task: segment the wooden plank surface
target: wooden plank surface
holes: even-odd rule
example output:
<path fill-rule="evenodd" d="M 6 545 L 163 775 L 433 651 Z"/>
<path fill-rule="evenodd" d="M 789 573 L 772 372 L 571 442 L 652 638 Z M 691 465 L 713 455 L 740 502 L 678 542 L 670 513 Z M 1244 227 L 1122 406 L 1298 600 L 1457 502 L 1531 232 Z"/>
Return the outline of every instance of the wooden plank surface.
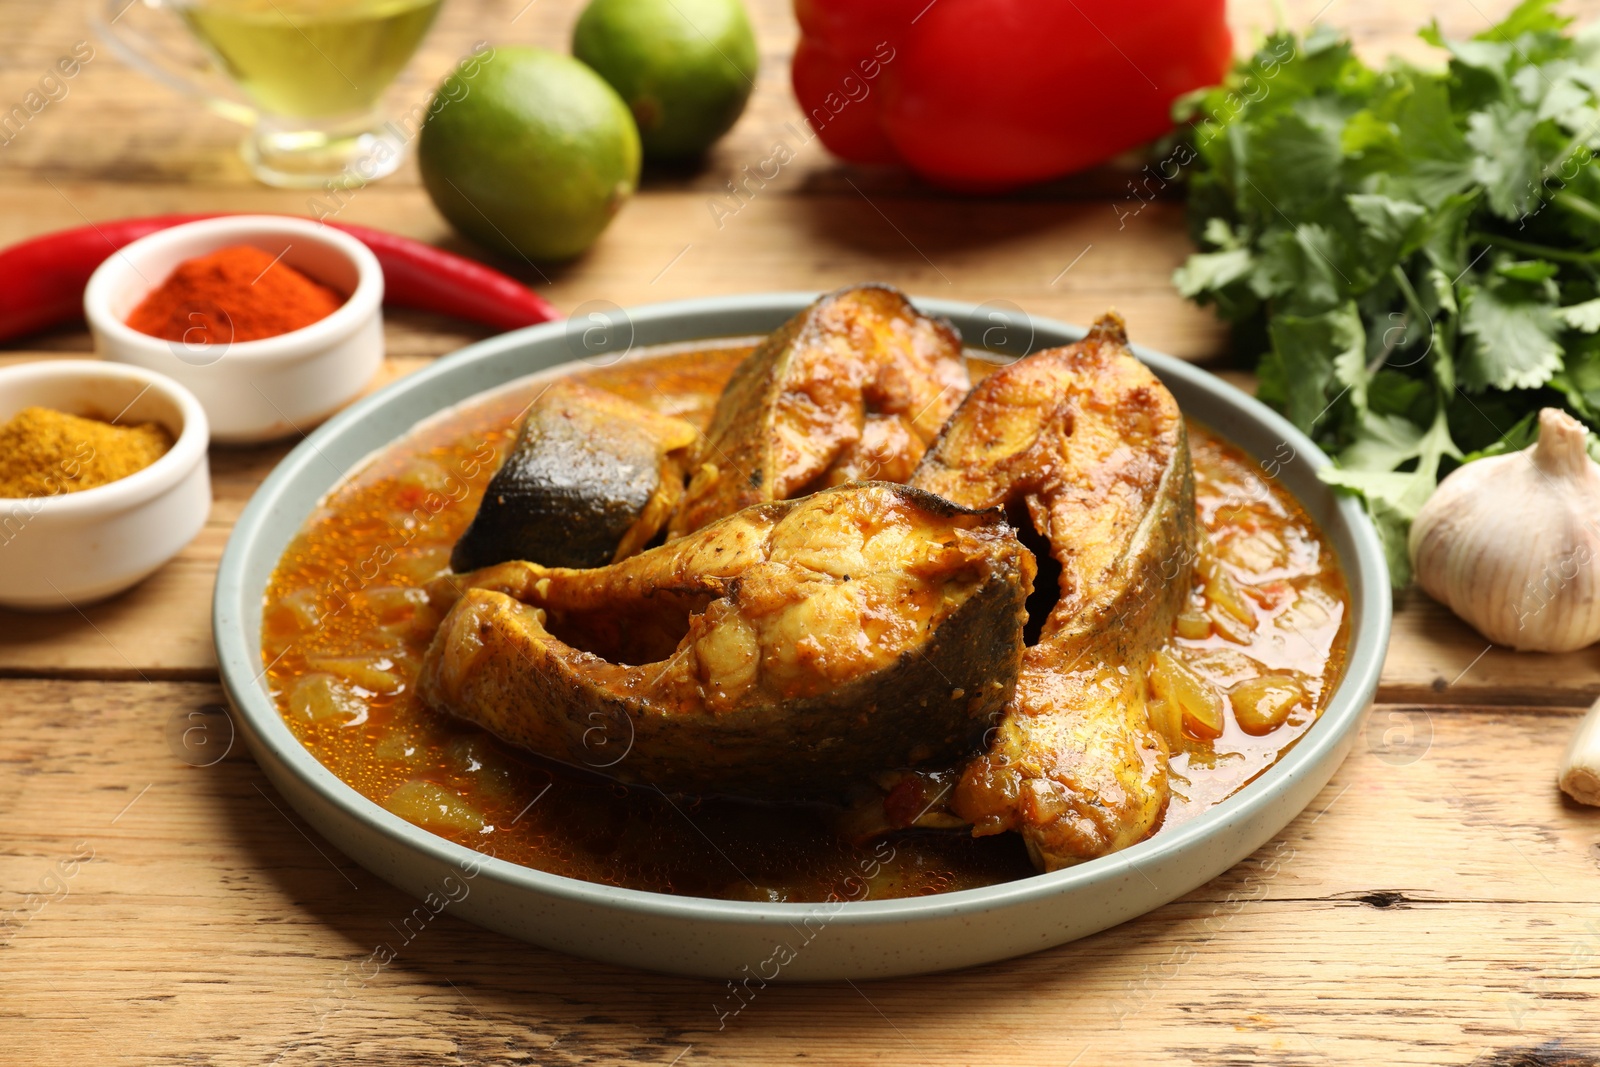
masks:
<path fill-rule="evenodd" d="M 1237 1063 L 1600 1064 L 1600 813 L 1564 802 L 1550 781 L 1578 709 L 1600 693 L 1600 656 L 1522 656 L 1488 646 L 1420 593 L 1401 597 L 1378 709 L 1350 759 L 1311 808 L 1259 854 L 1209 885 L 1141 919 L 1071 946 L 959 974 L 867 984 L 771 988 L 721 1031 L 713 1009 L 720 986 L 581 962 L 509 941 L 444 915 L 370 982 L 343 982 L 412 906 L 301 824 L 241 750 L 207 768 L 187 765 L 170 736 L 181 715 L 219 702 L 208 624 L 211 577 L 234 518 L 290 443 L 212 452 L 215 504 L 206 530 L 171 564 L 131 593 L 78 613 L 0 617 L 0 1062 L 153 1064 L 676 1063 Z M 1179 203 L 1163 199 L 1130 215 L 1129 162 L 998 199 L 951 199 L 895 171 L 840 167 L 803 134 L 786 82 L 795 24 L 784 0 L 748 0 L 765 64 L 747 115 L 698 170 L 653 174 L 591 254 L 542 278 L 523 265 L 506 265 L 565 309 L 881 279 L 926 296 L 1011 301 L 1031 314 L 1082 322 L 1116 305 L 1142 343 L 1221 369 L 1230 365 L 1226 331 L 1172 293 L 1167 276 L 1187 251 Z M 174 211 L 309 211 L 308 194 L 253 185 L 233 150 L 239 130 L 131 72 L 101 45 L 78 79 L 0 153 L 0 243 L 91 220 Z M 1230 15 L 1242 42 L 1282 18 L 1350 27 L 1364 56 L 1430 56 L 1413 31 L 1432 15 L 1452 34 L 1475 33 L 1511 1 L 1235 0 Z M 579 0 L 450 0 L 437 30 L 389 99 L 407 108 L 477 39 L 563 48 Z M 0 1 L 0 102 L 17 101 L 87 30 L 80 5 Z M 340 216 L 465 250 L 427 203 L 412 165 L 357 194 Z M 388 317 L 386 381 L 486 334 L 439 317 L 396 312 Z M 796 158 L 734 215 L 716 211 L 727 185 L 783 142 Z M 70 327 L 0 350 L 0 362 L 84 355 L 88 336 Z M 1591 19 L 1600 0 L 1563 5 Z"/>
<path fill-rule="evenodd" d="M 96 55 L 69 84 L 67 98 L 51 102 L 4 151 L 5 167 L 28 177 L 112 182 L 122 185 L 252 188 L 248 174 L 233 149 L 239 140 L 238 127 L 130 71 L 92 35 L 83 15 L 89 4 L 44 4 L 5 0 L 5 40 L 0 43 L 0 100 L 18 101 L 76 41 L 89 41 Z M 1363 55 L 1377 61 L 1392 53 L 1434 62 L 1438 55 L 1415 37 L 1419 25 L 1436 16 L 1445 32 L 1462 37 L 1479 32 L 1513 6 L 1510 0 L 1442 0 L 1385 4 L 1370 0 L 1232 0 L 1229 13 L 1241 50 L 1280 23 L 1303 28 L 1314 19 L 1351 30 Z M 787 0 L 747 0 L 763 61 L 754 93 L 742 121 L 714 148 L 703 169 L 650 174 L 646 188 L 718 191 L 745 166 L 767 159 L 776 140 L 799 147 L 801 114 L 790 97 L 788 63 L 798 32 Z M 418 56 L 384 98 L 389 112 L 398 114 L 427 99 L 437 80 L 478 41 L 539 46 L 566 52 L 580 0 L 450 0 Z M 870 190 L 926 192 L 915 181 L 891 170 L 843 170 L 812 143 L 785 167 L 773 191 L 802 194 L 827 189 L 850 191 L 850 182 Z M 1017 194 L 1022 199 L 1042 199 L 1125 190 L 1115 173 L 1100 172 Z M 415 168 L 410 166 L 372 189 L 416 186 Z M 282 205 L 306 203 L 308 193 L 259 190 Z M 1594 0 L 1568 0 L 1564 7 L 1576 14 L 1593 14 Z M 110 0 L 114 12 L 126 1 Z"/>
<path fill-rule="evenodd" d="M 164 569 L 125 595 L 77 611 L 40 615 L 0 610 L 0 677 L 48 674 L 53 676 L 199 680 L 216 677 L 208 611 L 195 608 L 210 602 L 213 575 L 232 525 L 257 485 L 294 443 L 285 442 L 262 447 L 214 449 L 211 456 L 214 502 L 210 521 L 199 536 Z M 1590 650 L 1558 655 L 1519 653 L 1493 646 L 1419 590 L 1411 589 L 1397 597 L 1393 635 L 1382 676 L 1380 701 L 1584 706 L 1600 695 L 1600 659 Z M 391 357 L 373 389 L 427 364 L 426 356 Z M 65 358 L 75 353 L 33 352 L 0 358 L 0 362 L 40 358 Z M 405 335 L 412 327 L 391 324 L 391 335 Z M 1229 375 L 1247 387 L 1249 375 Z M 467 332 L 458 337 L 464 343 L 474 338 Z"/>
<path fill-rule="evenodd" d="M 30 770 L 0 777 L 0 908 L 26 912 L 0 933 L 0 1023 L 10 1063 L 56 1063 L 65 1048 L 107 1063 L 319 1064 L 350 1056 L 363 1063 L 653 1063 L 724 1064 L 895 1062 L 953 1064 L 1177 1063 L 1466 1063 L 1485 1051 L 1592 1037 L 1600 968 L 1600 907 L 1594 888 L 1600 812 L 1563 802 L 1550 779 L 1574 711 L 1379 706 L 1369 735 L 1310 809 L 1261 852 L 1214 882 L 1136 921 L 1072 945 L 958 974 L 867 983 L 768 988 L 722 1030 L 714 1010 L 722 984 L 639 973 L 534 950 L 444 915 L 407 943 L 394 927 L 414 904 L 313 837 L 241 751 L 207 768 L 187 765 L 170 739 L 187 712 L 222 699 L 213 684 L 0 681 L 0 705 L 8 710 L 0 766 Z M 341 982 L 382 942 L 397 949 L 396 961 L 369 981 Z"/>

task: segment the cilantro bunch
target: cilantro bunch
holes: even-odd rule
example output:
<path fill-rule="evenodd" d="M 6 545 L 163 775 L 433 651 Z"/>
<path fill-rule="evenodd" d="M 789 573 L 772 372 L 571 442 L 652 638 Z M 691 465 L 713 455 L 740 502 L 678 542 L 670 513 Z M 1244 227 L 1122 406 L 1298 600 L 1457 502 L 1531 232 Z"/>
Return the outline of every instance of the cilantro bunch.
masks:
<path fill-rule="evenodd" d="M 1191 234 L 1201 248 L 1173 276 L 1179 291 L 1234 323 L 1235 344 L 1259 355 L 1260 394 L 1336 458 L 1324 479 L 1361 495 L 1381 532 L 1396 583 L 1410 580 L 1405 542 L 1410 523 L 1441 477 L 1461 462 L 1526 446 L 1535 434 L 1538 408 L 1561 406 L 1593 428 L 1600 427 L 1600 39 L 1593 27 L 1573 36 L 1550 0 L 1526 0 L 1498 25 L 1468 41 L 1447 40 L 1431 25 L 1421 36 L 1448 53 L 1448 64 L 1434 71 L 1396 62 L 1376 70 L 1354 56 L 1348 39 L 1320 27 L 1306 37 L 1276 33 L 1221 86 L 1189 96 L 1178 106 L 1193 161 L 1188 191 Z"/>

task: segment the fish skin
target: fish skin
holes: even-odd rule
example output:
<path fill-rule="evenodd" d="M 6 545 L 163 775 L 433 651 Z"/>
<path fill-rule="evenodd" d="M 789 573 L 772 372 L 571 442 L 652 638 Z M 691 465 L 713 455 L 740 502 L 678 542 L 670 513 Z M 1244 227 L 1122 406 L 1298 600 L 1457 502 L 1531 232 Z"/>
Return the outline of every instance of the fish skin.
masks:
<path fill-rule="evenodd" d="M 903 481 L 970 386 L 958 333 L 947 322 L 921 315 L 903 294 L 889 286 L 869 285 L 838 290 L 819 299 L 771 334 L 735 371 L 718 402 L 706 435 L 691 458 L 689 486 L 669 526 L 669 536 L 679 537 L 744 508 L 858 480 Z"/>
<path fill-rule="evenodd" d="M 686 421 L 651 411 L 615 394 L 568 378 L 551 383 L 529 408 L 512 449 L 488 485 L 478 511 L 452 550 L 452 569 L 461 574 L 510 560 L 525 560 L 550 566 L 598 567 L 637 552 L 659 532 L 682 495 L 684 464 L 699 431 Z"/>
<path fill-rule="evenodd" d="M 1021 632 L 1035 564 L 1000 512 L 967 510 L 925 492 L 890 483 L 856 483 L 796 500 L 763 504 L 609 567 L 583 571 L 512 562 L 434 583 L 435 602 L 450 609 L 425 658 L 418 689 L 428 706 L 466 719 L 544 756 L 666 790 L 772 799 L 830 799 L 887 766 L 947 765 L 973 750 L 1010 698 L 1022 660 Z"/>
<path fill-rule="evenodd" d="M 1083 342 L 1036 353 L 997 371 L 977 385 L 932 445 L 909 483 L 974 509 L 1023 504 L 1060 566 L 1060 594 L 1036 644 L 1026 650 L 1015 694 L 981 755 L 966 766 L 949 806 L 981 836 L 1012 830 L 1020 832 L 1037 867 L 1051 871 L 1127 847 L 1145 838 L 1158 826 L 1170 797 L 1167 743 L 1150 722 L 1145 676 L 1150 656 L 1169 636 L 1189 593 L 1196 551 L 1193 477 L 1182 415 L 1170 393 L 1127 349 L 1124 322 L 1113 312 L 1100 320 Z"/>

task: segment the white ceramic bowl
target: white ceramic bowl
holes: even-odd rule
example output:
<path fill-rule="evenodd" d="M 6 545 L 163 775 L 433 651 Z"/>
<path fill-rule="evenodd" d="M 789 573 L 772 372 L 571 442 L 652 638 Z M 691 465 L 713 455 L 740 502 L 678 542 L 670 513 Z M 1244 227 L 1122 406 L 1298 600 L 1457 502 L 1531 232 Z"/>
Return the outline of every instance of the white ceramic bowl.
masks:
<path fill-rule="evenodd" d="M 28 406 L 41 406 L 71 414 L 117 420 L 118 424 L 160 423 L 174 435 L 174 446 L 153 464 L 118 481 L 72 493 L 36 498 L 0 498 L 0 605 L 27 610 L 68 609 L 111 596 L 134 585 L 170 559 L 200 531 L 210 512 L 211 494 L 207 461 L 207 417 L 195 397 L 175 382 L 141 368 L 90 360 L 47 360 L 0 369 L 0 425 Z"/>
<path fill-rule="evenodd" d="M 140 238 L 108 258 L 91 276 L 84 294 L 84 311 L 99 354 L 107 359 L 144 367 L 175 379 L 195 394 L 209 418 L 213 440 L 222 443 L 253 443 L 305 431 L 359 395 L 380 367 L 384 352 L 381 312 L 384 277 L 375 256 L 358 239 L 308 219 L 274 216 L 228 216 L 187 223 Z M 333 314 L 304 328 L 271 338 L 227 344 L 193 345 L 148 336 L 125 324 L 138 303 L 183 261 L 238 244 L 257 247 L 323 284 L 350 296 Z"/>
<path fill-rule="evenodd" d="M 1072 868 L 982 888 L 911 899 L 850 901 L 837 904 L 765 903 L 672 896 L 580 881 L 485 856 L 405 822 L 339 779 L 297 742 L 265 688 L 260 639 L 263 594 L 277 561 L 306 518 L 341 475 L 424 419 L 490 388 L 536 373 L 555 376 L 588 366 L 577 358 L 633 346 L 770 332 L 814 299 L 815 293 L 771 293 L 681 301 L 616 312 L 603 331 L 572 322 L 535 326 L 472 345 L 366 398 L 330 421 L 290 454 L 257 491 L 236 525 L 219 569 L 212 620 L 222 676 L 241 733 L 273 784 L 321 833 L 358 862 L 410 894 L 450 896 L 452 913 L 516 937 L 567 952 L 656 970 L 733 979 L 806 980 L 883 977 L 967 966 L 1032 952 L 1107 928 L 1175 899 L 1228 869 L 1277 834 L 1315 797 L 1350 750 L 1376 691 L 1390 627 L 1390 582 L 1378 535 L 1355 500 L 1335 493 L 1316 474 L 1329 460 L 1283 417 L 1204 370 L 1136 346 L 1134 350 L 1174 393 L 1183 409 L 1271 467 L 1317 521 L 1339 558 L 1350 589 L 1350 645 L 1346 666 L 1321 718 L 1278 762 L 1233 796 L 1195 818 L 1127 849 Z M 1016 355 L 1082 338 L 1080 328 L 1008 311 L 1006 330 L 995 330 L 994 307 L 916 298 L 920 310 L 949 318 L 969 342 L 986 341 Z"/>

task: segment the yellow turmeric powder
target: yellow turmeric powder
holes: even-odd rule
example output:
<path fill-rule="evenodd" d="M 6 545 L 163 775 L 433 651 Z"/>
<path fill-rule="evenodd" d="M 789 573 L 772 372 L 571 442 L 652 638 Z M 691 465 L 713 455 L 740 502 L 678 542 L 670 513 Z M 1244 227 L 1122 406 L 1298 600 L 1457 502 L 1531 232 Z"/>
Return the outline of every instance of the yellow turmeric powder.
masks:
<path fill-rule="evenodd" d="M 0 427 L 0 498 L 22 498 L 59 495 L 89 489 L 121 479 L 152 464 L 173 446 L 173 437 L 163 426 L 153 423 L 123 426 L 34 406 L 22 410 Z"/>

